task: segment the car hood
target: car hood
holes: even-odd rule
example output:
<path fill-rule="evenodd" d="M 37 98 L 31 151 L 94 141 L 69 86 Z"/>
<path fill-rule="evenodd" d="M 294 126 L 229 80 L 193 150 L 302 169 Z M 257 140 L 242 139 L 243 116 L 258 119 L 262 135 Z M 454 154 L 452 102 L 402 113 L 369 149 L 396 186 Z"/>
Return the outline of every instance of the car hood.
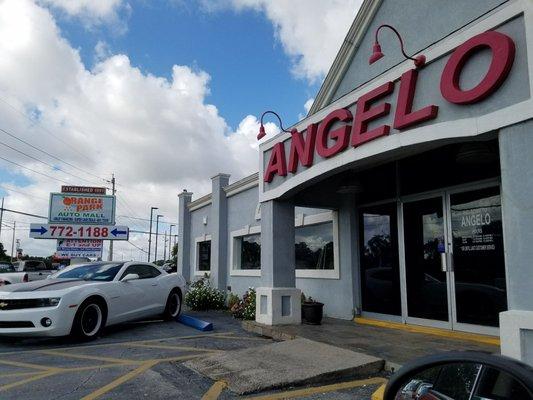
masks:
<path fill-rule="evenodd" d="M 0 287 L 0 295 L 8 295 L 13 293 L 36 292 L 65 292 L 73 288 L 88 285 L 100 285 L 102 282 L 89 281 L 76 279 L 46 279 L 25 283 L 8 285 Z"/>

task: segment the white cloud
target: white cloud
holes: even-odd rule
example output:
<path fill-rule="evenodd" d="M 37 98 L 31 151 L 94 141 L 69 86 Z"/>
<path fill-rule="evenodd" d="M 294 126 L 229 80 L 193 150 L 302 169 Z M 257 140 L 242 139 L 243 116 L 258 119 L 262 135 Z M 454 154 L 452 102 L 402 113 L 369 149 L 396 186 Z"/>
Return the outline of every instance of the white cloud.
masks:
<path fill-rule="evenodd" d="M 166 221 L 177 221 L 177 195 L 184 187 L 200 195 L 210 191 L 210 177 L 219 172 L 232 173 L 232 180 L 241 178 L 257 170 L 257 120 L 251 116 L 246 117 L 235 132 L 231 130 L 214 105 L 206 103 L 210 78 L 207 73 L 184 66 L 174 66 L 170 79 L 144 73 L 132 65 L 127 55 L 101 53 L 101 60 L 90 70 L 84 66 L 77 51 L 62 37 L 50 12 L 28 0 L 5 0 L 0 3 L 0 62 L 0 127 L 90 173 L 85 173 L 58 162 L 0 132 L 0 141 L 7 143 L 51 164 L 59 166 L 63 171 L 51 168 L 0 146 L 1 155 L 27 167 L 73 184 L 103 184 L 94 175 L 108 179 L 112 171 L 116 174 L 119 200 L 117 214 L 148 218 L 150 206 L 158 206 Z M 0 160 L 0 166 L 6 166 L 30 179 L 32 184 L 21 188 L 15 180 L 7 185 L 28 195 L 11 192 L 6 199 L 6 207 L 46 216 L 48 192 L 59 190 L 61 183 L 18 167 L 11 166 Z M 17 232 L 25 251 L 47 255 L 53 251 L 54 242 L 28 239 L 28 230 Z M 149 223 L 120 217 L 118 222 L 139 230 L 147 230 Z M 117 242 L 115 250 L 130 256 L 130 244 Z M 146 249 L 146 236 L 132 235 L 132 242 Z M 1 236 L 7 247 L 11 246 L 9 232 L 4 230 Z M 38 123 L 21 116 L 19 111 L 33 114 Z M 85 178 L 88 182 L 68 176 L 66 172 Z M 275 126 L 268 123 L 267 130 L 273 133 Z M 33 220 L 17 216 L 18 222 Z"/>
<path fill-rule="evenodd" d="M 329 69 L 352 22 L 363 0 L 293 0 L 289 1 L 277 0 L 231 0 L 232 7 L 237 10 L 251 9 L 264 13 L 274 26 L 277 38 L 282 44 L 285 52 L 292 58 L 294 67 L 293 71 L 296 76 L 305 78 L 312 82 L 322 79 Z M 213 12 L 227 5 L 226 1 L 218 0 L 200 0 L 206 9 Z"/>
<path fill-rule="evenodd" d="M 123 4 L 123 0 L 37 0 L 44 5 L 48 5 L 61 10 L 70 16 L 85 17 L 94 19 L 103 20 L 114 18 L 118 10 Z"/>
<path fill-rule="evenodd" d="M 306 113 L 310 113 L 309 112 L 314 102 L 314 98 L 311 98 L 307 100 L 304 105 L 304 110 L 305 108 Z"/>

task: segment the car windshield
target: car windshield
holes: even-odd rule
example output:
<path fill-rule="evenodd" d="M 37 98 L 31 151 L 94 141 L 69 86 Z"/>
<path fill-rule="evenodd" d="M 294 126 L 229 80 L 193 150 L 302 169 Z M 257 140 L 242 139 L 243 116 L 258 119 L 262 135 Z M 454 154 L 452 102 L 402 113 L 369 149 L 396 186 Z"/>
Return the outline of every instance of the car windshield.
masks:
<path fill-rule="evenodd" d="M 0 264 L 0 273 L 5 273 L 16 272 L 14 266 L 10 264 Z"/>
<path fill-rule="evenodd" d="M 94 281 L 112 281 L 123 266 L 123 263 L 95 263 L 93 264 L 85 264 L 74 267 L 58 273 L 53 277 L 56 279 L 70 278 Z"/>

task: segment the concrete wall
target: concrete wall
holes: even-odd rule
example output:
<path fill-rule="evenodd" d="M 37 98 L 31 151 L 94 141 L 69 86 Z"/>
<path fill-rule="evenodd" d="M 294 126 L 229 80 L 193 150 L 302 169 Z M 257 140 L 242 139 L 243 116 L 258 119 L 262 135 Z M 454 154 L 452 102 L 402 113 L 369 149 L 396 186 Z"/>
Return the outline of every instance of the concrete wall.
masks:
<path fill-rule="evenodd" d="M 499 0 L 447 0 L 387 0 L 382 3 L 362 41 L 349 67 L 339 85 L 333 98 L 335 100 L 366 82 L 376 77 L 404 60 L 397 39 L 390 30 L 382 29 L 379 34 L 380 43 L 385 57 L 369 67 L 368 60 L 372 52 L 372 46 L 374 42 L 374 33 L 380 24 L 390 24 L 397 28 L 404 40 L 406 53 L 410 55 L 417 53 L 479 17 L 505 1 Z"/>
<path fill-rule="evenodd" d="M 356 225 L 353 219 L 355 212 L 355 202 L 351 202 L 340 209 L 338 221 L 340 253 L 339 257 L 340 279 L 296 278 L 296 287 L 302 290 L 307 296 L 311 296 L 325 303 L 325 314 L 330 316 L 348 319 L 352 317 L 354 305 L 354 282 L 359 282 L 353 271 L 357 268 L 357 261 L 353 255 L 356 244 L 354 229 Z M 233 245 L 230 232 L 243 229 L 247 225 L 252 226 L 261 226 L 261 220 L 256 220 L 256 210 L 258 202 L 258 188 L 257 186 L 227 198 L 227 264 L 226 287 L 230 287 L 232 292 L 241 296 L 250 287 L 259 287 L 263 285 L 261 277 L 231 275 L 231 249 Z M 191 228 L 190 237 L 190 255 L 191 277 L 194 277 L 195 238 L 204 235 L 212 235 L 213 230 L 212 211 L 212 206 L 208 205 L 190 213 L 190 224 Z M 295 217 L 300 214 L 311 215 L 322 213 L 328 210 L 306 207 L 295 207 Z M 203 218 L 207 216 L 208 223 L 204 226 Z"/>
<path fill-rule="evenodd" d="M 233 245 L 230 235 L 231 232 L 242 229 L 247 225 L 254 226 L 260 226 L 261 222 L 255 218 L 256 209 L 258 204 L 258 188 L 257 186 L 237 194 L 228 198 L 228 248 L 227 252 L 228 256 L 228 277 L 227 281 L 229 286 L 231 286 L 231 291 L 241 296 L 250 287 L 260 287 L 261 277 L 237 276 L 231 276 L 230 273 L 232 267 L 230 263 L 231 246 Z"/>
<path fill-rule="evenodd" d="M 507 283 L 508 303 L 510 310 L 528 310 L 533 311 L 533 214 L 533 181 L 531 174 L 533 167 L 533 119 L 501 130 L 499 134 L 501 173 L 502 205 L 502 212 L 504 232 L 505 258 Z"/>

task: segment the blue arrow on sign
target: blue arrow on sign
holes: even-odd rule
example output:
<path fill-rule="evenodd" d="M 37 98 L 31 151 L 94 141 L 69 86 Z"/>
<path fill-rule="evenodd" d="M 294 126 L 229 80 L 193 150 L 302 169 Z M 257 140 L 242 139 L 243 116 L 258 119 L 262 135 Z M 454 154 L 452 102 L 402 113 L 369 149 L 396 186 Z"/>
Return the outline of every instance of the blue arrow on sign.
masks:
<path fill-rule="evenodd" d="M 126 235 L 127 233 L 127 231 L 123 231 L 117 230 L 116 228 L 110 232 L 116 237 L 118 235 Z"/>
<path fill-rule="evenodd" d="M 30 232 L 35 233 L 40 233 L 42 235 L 47 232 L 47 229 L 42 226 L 40 228 L 36 229 L 30 229 Z"/>

